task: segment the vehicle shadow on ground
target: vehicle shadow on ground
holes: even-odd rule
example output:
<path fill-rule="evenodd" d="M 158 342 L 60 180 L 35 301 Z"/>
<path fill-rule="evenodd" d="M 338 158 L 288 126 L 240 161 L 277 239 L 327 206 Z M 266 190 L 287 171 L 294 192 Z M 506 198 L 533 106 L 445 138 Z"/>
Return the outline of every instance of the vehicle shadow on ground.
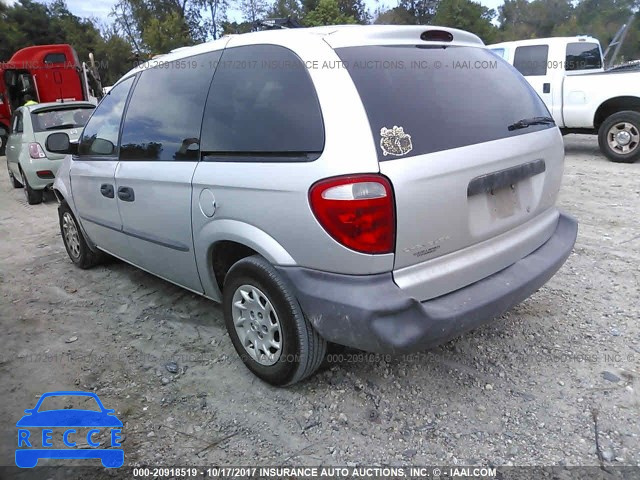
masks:
<path fill-rule="evenodd" d="M 161 310 L 169 310 L 178 314 L 181 321 L 192 326 L 213 326 L 224 329 L 224 324 L 221 305 L 216 302 L 146 272 L 126 262 L 109 255 L 102 266 L 110 272 L 123 280 L 119 289 L 127 291 L 122 301 L 133 304 L 139 308 L 143 307 Z"/>
<path fill-rule="evenodd" d="M 594 145 L 581 143 L 565 142 L 565 154 L 580 155 L 589 155 L 594 156 L 599 158 L 597 159 L 604 162 L 608 161 L 601 153 L 597 145 L 598 144 Z"/>
<path fill-rule="evenodd" d="M 108 257 L 103 266 L 112 275 L 121 280 L 119 289 L 128 292 L 119 298 L 124 304 L 134 304 L 134 309 L 140 311 L 135 321 L 147 323 L 149 328 L 153 328 L 156 321 L 161 318 L 183 325 L 187 331 L 193 328 L 214 328 L 219 331 L 226 332 L 226 328 L 221 304 L 196 294 L 155 276 L 114 257 Z M 467 357 L 473 344 L 493 338 L 497 341 L 515 326 L 502 316 L 490 324 L 482 326 L 456 337 L 441 345 L 410 354 L 379 355 L 349 347 L 335 344 L 329 344 L 326 358 L 318 373 L 336 368 L 345 373 L 358 371 L 370 378 L 381 377 L 380 361 L 392 370 L 417 368 L 422 369 L 430 365 L 430 368 L 453 368 L 464 371 L 468 374 L 473 370 L 466 365 L 471 359 Z M 304 389 L 307 382 L 302 382 L 300 388 Z"/>

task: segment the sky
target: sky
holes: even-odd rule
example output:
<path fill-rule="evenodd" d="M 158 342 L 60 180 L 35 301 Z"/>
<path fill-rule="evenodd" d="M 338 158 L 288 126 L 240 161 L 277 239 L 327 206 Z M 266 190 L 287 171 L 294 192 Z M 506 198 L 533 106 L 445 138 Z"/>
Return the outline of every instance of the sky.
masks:
<path fill-rule="evenodd" d="M 109 23 L 113 20 L 109 18 L 109 14 L 113 6 L 117 0 L 65 0 L 70 11 L 77 16 L 82 17 L 96 17 L 102 20 L 106 23 Z M 378 6 L 389 7 L 397 6 L 397 0 L 363 0 L 372 13 Z M 502 0 L 476 0 L 483 5 L 495 9 L 504 2 Z M 0 0 L 2 2 L 11 4 L 15 0 Z M 231 10 L 228 15 L 233 18 L 233 13 Z M 240 21 L 240 18 L 235 19 Z"/>

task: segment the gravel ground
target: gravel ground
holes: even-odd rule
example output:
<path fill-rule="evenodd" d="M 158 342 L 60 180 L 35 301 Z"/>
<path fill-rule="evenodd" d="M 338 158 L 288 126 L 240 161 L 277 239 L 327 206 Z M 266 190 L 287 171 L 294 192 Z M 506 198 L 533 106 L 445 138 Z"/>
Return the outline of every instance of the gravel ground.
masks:
<path fill-rule="evenodd" d="M 580 220 L 580 230 L 575 250 L 559 273 L 536 294 L 492 324 L 430 351 L 386 362 L 362 360 L 356 351 L 343 351 L 344 361 L 333 363 L 309 380 L 288 389 L 275 389 L 254 378 L 239 361 L 225 331 L 221 309 L 215 304 L 118 261 L 86 271 L 73 267 L 60 239 L 55 200 L 29 207 L 21 191 L 12 189 L 5 177 L 0 183 L 0 319 L 3 332 L 0 362 L 0 426 L 0 465 L 13 465 L 17 421 L 25 408 L 32 408 L 41 392 L 56 390 L 94 390 L 123 422 L 125 463 L 131 465 L 407 465 L 454 464 L 471 465 L 599 465 L 594 429 L 595 415 L 602 461 L 612 465 L 640 465 L 640 291 L 638 266 L 640 258 L 640 164 L 612 164 L 599 154 L 594 137 L 569 136 L 561 206 Z M 165 366 L 172 359 L 178 364 L 173 374 Z"/>

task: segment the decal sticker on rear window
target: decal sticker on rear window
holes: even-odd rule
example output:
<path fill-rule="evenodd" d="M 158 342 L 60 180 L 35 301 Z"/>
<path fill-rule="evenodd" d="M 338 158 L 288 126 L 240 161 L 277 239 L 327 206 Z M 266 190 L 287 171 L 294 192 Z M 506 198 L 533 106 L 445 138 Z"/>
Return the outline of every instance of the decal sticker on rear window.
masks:
<path fill-rule="evenodd" d="M 389 128 L 383 127 L 380 132 L 381 137 L 380 144 L 384 156 L 391 155 L 398 156 L 405 155 L 410 152 L 413 148 L 410 135 L 404 132 L 403 127 L 393 126 L 393 128 Z"/>

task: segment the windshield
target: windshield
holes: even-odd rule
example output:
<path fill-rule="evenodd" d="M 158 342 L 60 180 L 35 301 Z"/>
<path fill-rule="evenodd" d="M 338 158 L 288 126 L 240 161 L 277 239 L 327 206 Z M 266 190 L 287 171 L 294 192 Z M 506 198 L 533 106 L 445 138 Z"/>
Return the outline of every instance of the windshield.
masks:
<path fill-rule="evenodd" d="M 548 123 L 535 124 L 530 127 L 510 130 L 509 126 L 524 119 L 550 116 L 546 106 L 524 78 L 510 65 L 488 49 L 462 46 L 439 47 L 393 46 L 362 46 L 335 49 L 350 74 L 363 102 L 376 143 L 379 161 L 431 153 L 514 136 L 554 127 Z"/>
<path fill-rule="evenodd" d="M 38 132 L 72 128 L 83 128 L 87 122 L 94 108 L 95 107 L 81 107 L 35 112 L 31 114 L 32 121 L 34 132 Z"/>

